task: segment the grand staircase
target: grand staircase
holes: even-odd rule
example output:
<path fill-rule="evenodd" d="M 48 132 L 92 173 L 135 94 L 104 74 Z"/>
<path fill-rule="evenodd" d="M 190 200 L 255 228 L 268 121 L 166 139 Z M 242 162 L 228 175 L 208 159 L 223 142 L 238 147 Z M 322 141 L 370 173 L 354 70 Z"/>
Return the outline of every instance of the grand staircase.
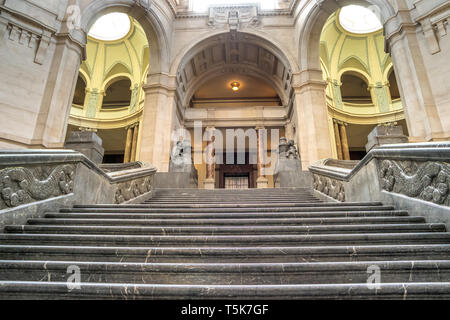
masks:
<path fill-rule="evenodd" d="M 157 190 L 155 198 L 141 205 L 116 205 L 82 206 L 47 213 L 43 218 L 29 220 L 26 225 L 7 226 L 0 236 L 0 299 L 284 299 L 377 299 L 450 298 L 450 235 L 442 224 L 428 224 L 423 216 L 411 216 L 406 212 L 378 203 L 325 203 L 314 197 L 308 189 L 223 190 Z M 82 282 L 77 284 L 77 274 Z"/>

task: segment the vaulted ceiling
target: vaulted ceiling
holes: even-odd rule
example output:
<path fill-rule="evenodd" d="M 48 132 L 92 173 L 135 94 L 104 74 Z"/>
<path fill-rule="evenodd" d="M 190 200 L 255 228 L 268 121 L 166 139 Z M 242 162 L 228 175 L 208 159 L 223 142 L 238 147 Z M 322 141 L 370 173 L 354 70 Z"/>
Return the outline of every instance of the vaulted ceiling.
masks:
<path fill-rule="evenodd" d="M 205 84 L 209 82 L 213 79 L 217 79 L 223 76 L 232 74 L 235 78 L 239 75 L 243 75 L 257 79 L 273 89 L 285 104 L 287 102 L 291 88 L 290 84 L 292 76 L 291 72 L 281 55 L 276 53 L 261 39 L 252 35 L 241 33 L 229 33 L 213 37 L 206 40 L 201 43 L 188 53 L 183 61 L 177 74 L 178 90 L 178 95 L 184 106 L 186 106 L 196 91 Z"/>

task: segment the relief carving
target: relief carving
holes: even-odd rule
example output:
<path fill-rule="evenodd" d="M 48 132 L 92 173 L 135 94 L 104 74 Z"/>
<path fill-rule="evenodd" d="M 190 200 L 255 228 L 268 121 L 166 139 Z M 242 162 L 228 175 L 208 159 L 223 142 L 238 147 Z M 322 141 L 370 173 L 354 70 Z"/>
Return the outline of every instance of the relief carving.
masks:
<path fill-rule="evenodd" d="M 75 171 L 75 165 L 66 164 L 55 167 L 31 168 L 20 167 L 12 168 L 8 168 L 0 170 L 0 209 L 11 208 L 26 204 L 44 200 L 54 197 L 69 194 L 73 192 Z"/>
<path fill-rule="evenodd" d="M 127 202 L 147 193 L 151 192 L 153 188 L 153 176 L 142 178 L 118 184 L 115 196 L 115 200 L 116 204 L 120 204 L 126 202 Z"/>
<path fill-rule="evenodd" d="M 314 189 L 341 202 L 345 202 L 345 190 L 343 182 L 338 180 L 315 174 L 313 175 L 314 181 L 313 185 Z"/>
<path fill-rule="evenodd" d="M 432 202 L 436 204 L 450 206 L 450 197 L 449 193 L 450 187 L 450 166 L 448 163 L 432 162 L 420 162 L 404 161 L 382 160 L 380 167 L 380 181 L 382 189 L 391 192 L 402 194 L 410 197 Z"/>

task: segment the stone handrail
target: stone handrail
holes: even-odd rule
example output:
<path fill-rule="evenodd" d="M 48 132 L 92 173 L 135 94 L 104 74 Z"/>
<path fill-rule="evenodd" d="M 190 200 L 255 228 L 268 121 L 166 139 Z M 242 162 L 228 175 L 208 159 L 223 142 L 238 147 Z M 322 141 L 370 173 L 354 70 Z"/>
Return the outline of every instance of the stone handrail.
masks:
<path fill-rule="evenodd" d="M 427 211 L 441 222 L 450 223 L 450 142 L 398 144 L 384 145 L 373 149 L 352 169 L 332 166 L 332 161 L 326 160 L 313 165 L 309 169 L 313 176 L 313 186 L 316 192 L 341 202 L 370 201 L 380 201 L 393 204 L 400 208 L 404 208 L 412 211 L 421 210 Z M 448 211 L 448 215 L 441 214 Z"/>
<path fill-rule="evenodd" d="M 75 204 L 116 204 L 141 202 L 152 197 L 154 192 L 154 176 L 157 170 L 152 166 L 143 163 L 129 164 L 119 171 L 106 172 L 82 154 L 71 150 L 25 150 L 15 151 L 0 150 L 0 228 L 6 222 L 22 220 L 26 217 L 28 218 L 38 216 L 44 211 L 61 207 L 69 207 Z"/>

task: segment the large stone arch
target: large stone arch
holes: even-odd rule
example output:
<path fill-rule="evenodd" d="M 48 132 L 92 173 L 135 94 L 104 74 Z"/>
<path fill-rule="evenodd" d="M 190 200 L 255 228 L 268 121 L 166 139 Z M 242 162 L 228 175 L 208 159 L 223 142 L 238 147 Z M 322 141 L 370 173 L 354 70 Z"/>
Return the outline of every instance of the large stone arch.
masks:
<path fill-rule="evenodd" d="M 288 104 L 290 97 L 292 74 L 298 71 L 298 65 L 293 57 L 288 54 L 281 45 L 272 40 L 255 33 L 247 32 L 243 32 L 231 33 L 227 31 L 219 31 L 212 35 L 209 32 L 208 35 L 201 38 L 178 54 L 171 66 L 170 74 L 176 74 L 177 80 L 177 94 L 181 104 L 185 106 L 190 97 L 198 86 L 205 82 L 205 79 L 209 79 L 221 69 L 232 68 L 236 70 L 245 69 L 252 73 L 257 77 L 261 77 L 265 74 L 267 82 L 269 82 L 277 92 L 284 104 Z M 187 75 L 190 71 L 185 68 L 191 68 L 193 59 L 199 54 L 216 46 L 224 45 L 224 52 L 228 51 L 227 46 L 231 43 L 239 43 L 240 56 L 243 50 L 242 45 L 245 40 L 245 46 L 252 46 L 258 50 L 258 54 L 267 54 L 267 60 L 273 59 L 273 65 L 271 65 L 273 73 L 265 72 L 263 68 L 258 69 L 259 66 L 245 59 L 231 62 L 226 55 L 223 61 L 216 61 L 213 63 L 207 63 L 208 69 L 199 73 L 194 71 L 195 76 L 191 78 Z"/>
<path fill-rule="evenodd" d="M 319 58 L 319 46 L 321 33 L 324 25 L 329 16 L 343 6 L 354 4 L 365 6 L 375 6 L 378 10 L 379 17 L 383 25 L 386 38 L 386 45 L 392 57 L 396 74 L 400 78 L 399 87 L 411 141 L 427 141 L 437 139 L 441 139 L 447 135 L 440 120 L 439 113 L 433 93 L 429 75 L 425 71 L 427 67 L 423 55 L 419 52 L 420 42 L 417 31 L 420 26 L 411 14 L 407 12 L 406 4 L 396 4 L 400 7 L 394 9 L 389 0 L 322 0 L 312 1 L 306 4 L 297 21 L 297 36 L 299 48 L 298 55 L 301 72 L 314 75 L 313 80 L 319 79 L 321 74 Z M 398 10 L 403 10 L 403 15 L 398 14 Z"/>
<path fill-rule="evenodd" d="M 113 12 L 120 12 L 128 14 L 139 22 L 146 34 L 150 49 L 150 61 L 149 74 L 167 73 L 169 68 L 169 60 L 168 62 L 170 44 L 169 39 L 168 32 L 171 28 L 169 24 L 165 25 L 163 19 L 163 13 L 157 11 L 158 9 L 154 6 L 150 6 L 149 8 L 145 8 L 139 5 L 133 0 L 95 0 L 82 9 L 81 18 L 81 28 L 85 35 L 98 18 L 105 14 Z"/>
<path fill-rule="evenodd" d="M 320 55 L 319 51 L 321 34 L 325 23 L 332 13 L 345 6 L 350 5 L 359 5 L 367 7 L 372 6 L 376 7 L 381 21 L 384 25 L 394 14 L 394 10 L 387 0 L 344 0 L 340 1 L 332 0 L 321 0 L 317 1 L 310 1 L 310 5 L 305 6 L 304 10 L 301 14 L 298 21 L 299 30 L 298 32 L 299 46 L 298 59 L 301 70 L 320 70 Z"/>

